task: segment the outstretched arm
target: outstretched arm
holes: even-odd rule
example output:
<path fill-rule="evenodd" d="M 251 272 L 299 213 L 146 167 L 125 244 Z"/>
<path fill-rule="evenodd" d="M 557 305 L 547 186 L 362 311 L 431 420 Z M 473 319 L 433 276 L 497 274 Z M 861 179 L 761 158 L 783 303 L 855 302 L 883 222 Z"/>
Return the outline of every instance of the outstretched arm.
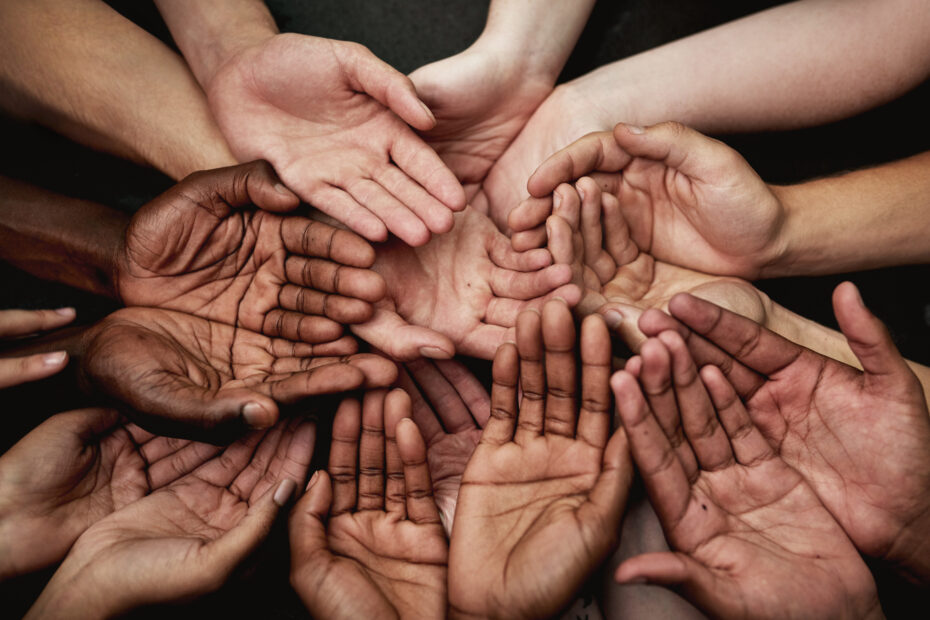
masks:
<path fill-rule="evenodd" d="M 0 80 L 4 85 L 0 106 L 13 115 L 44 124 L 76 141 L 150 165 L 178 179 L 196 170 L 233 164 L 234 160 L 209 111 L 204 94 L 180 57 L 166 46 L 99 0 L 6 0 L 0 4 Z"/>

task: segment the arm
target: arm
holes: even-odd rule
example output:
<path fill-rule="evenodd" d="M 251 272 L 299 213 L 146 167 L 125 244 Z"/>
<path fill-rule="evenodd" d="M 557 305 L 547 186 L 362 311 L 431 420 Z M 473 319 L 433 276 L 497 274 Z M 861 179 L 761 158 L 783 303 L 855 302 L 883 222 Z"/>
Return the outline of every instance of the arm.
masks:
<path fill-rule="evenodd" d="M 151 165 L 176 179 L 196 170 L 232 164 L 233 158 L 208 109 L 205 96 L 182 60 L 162 43 L 97 0 L 6 0 L 0 4 L 0 37 L 3 53 L 0 57 L 0 81 L 4 86 L 0 105 L 14 115 L 46 125 L 76 141 Z"/>

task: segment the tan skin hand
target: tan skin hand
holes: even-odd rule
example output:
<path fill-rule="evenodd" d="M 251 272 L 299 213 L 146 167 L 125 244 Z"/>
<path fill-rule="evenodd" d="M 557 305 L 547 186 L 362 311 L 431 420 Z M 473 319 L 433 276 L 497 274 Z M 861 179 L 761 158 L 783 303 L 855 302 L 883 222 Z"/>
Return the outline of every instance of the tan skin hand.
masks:
<path fill-rule="evenodd" d="M 786 464 L 751 420 L 732 387 L 716 367 L 710 366 L 698 371 L 680 334 L 669 331 L 644 342 L 634 373 L 619 371 L 611 381 L 619 412 L 628 435 L 635 460 L 672 551 L 640 555 L 627 560 L 617 569 L 616 577 L 621 583 L 642 581 L 673 586 L 712 617 L 733 618 L 836 617 L 882 617 L 874 580 L 849 538 L 798 471 Z"/>
<path fill-rule="evenodd" d="M 367 392 L 361 405 L 355 400 L 345 400 L 335 415 L 328 471 L 316 471 L 307 492 L 292 513 L 289 525 L 291 544 L 291 583 L 314 617 L 329 618 L 429 618 L 444 617 L 446 607 L 447 543 L 433 497 L 426 459 L 426 446 L 410 416 L 411 401 L 403 390 Z"/>
<path fill-rule="evenodd" d="M 0 310 L 0 339 L 11 339 L 29 336 L 44 331 L 64 326 L 74 320 L 76 314 L 74 308 L 62 308 L 55 310 Z M 22 357 L 0 358 L 0 389 L 31 381 L 39 380 L 55 374 L 64 369 L 69 361 L 66 351 L 57 351 Z"/>
<path fill-rule="evenodd" d="M 297 207 L 297 197 L 283 187 L 267 162 L 255 162 L 245 165 L 196 173 L 143 207 L 133 216 L 116 261 L 116 287 L 123 303 L 180 311 L 275 337 L 310 343 L 335 341 L 342 333 L 342 325 L 369 320 L 373 311 L 372 303 L 384 296 L 384 281 L 369 269 L 375 259 L 372 246 L 353 233 L 288 212 Z"/>
<path fill-rule="evenodd" d="M 462 478 L 450 550 L 450 609 L 463 616 L 524 618 L 550 616 L 567 604 L 590 573 L 607 557 L 615 541 L 632 474 L 625 437 L 621 430 L 610 436 L 609 391 L 610 347 L 606 327 L 600 317 L 588 317 L 581 329 L 581 386 L 576 385 L 575 332 L 570 310 L 563 302 L 550 301 L 540 313 L 529 311 L 521 314 L 517 327 L 517 344 L 503 344 L 494 362 L 491 416 Z M 522 404 L 517 412 L 517 381 L 523 389 Z"/>

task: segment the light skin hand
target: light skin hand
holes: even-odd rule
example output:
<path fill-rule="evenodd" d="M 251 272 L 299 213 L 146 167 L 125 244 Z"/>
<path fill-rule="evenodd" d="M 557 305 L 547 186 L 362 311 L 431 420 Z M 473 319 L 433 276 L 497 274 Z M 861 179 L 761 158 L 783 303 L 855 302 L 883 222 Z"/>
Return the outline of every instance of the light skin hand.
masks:
<path fill-rule="evenodd" d="M 230 445 L 220 454 L 169 485 L 123 508 L 92 526 L 80 537 L 26 617 L 112 617 L 140 606 L 184 600 L 219 589 L 236 567 L 267 538 L 280 508 L 288 502 L 298 482 L 305 479 L 313 449 L 315 426 L 306 420 L 292 419 L 264 431 L 256 432 Z"/>
<path fill-rule="evenodd" d="M 44 331 L 64 326 L 74 320 L 76 314 L 74 308 L 61 308 L 56 310 L 0 310 L 0 340 L 26 337 Z M 0 389 L 31 381 L 39 380 L 53 375 L 64 369 L 68 362 L 68 355 L 66 351 L 54 351 L 22 357 L 0 358 Z"/>
<path fill-rule="evenodd" d="M 124 423 L 116 411 L 107 409 L 84 409 L 57 414 L 35 428 L 0 458 L 0 533 L 1 547 L 0 580 L 41 569 L 61 560 L 78 536 L 94 523 L 190 471 L 220 451 L 215 446 L 153 435 L 132 424 Z"/>
<path fill-rule="evenodd" d="M 271 336 L 300 342 L 317 343 L 337 341 L 342 334 L 343 324 L 367 321 L 373 313 L 372 303 L 384 296 L 383 278 L 368 269 L 375 260 L 373 248 L 356 234 L 292 213 L 299 199 L 282 185 L 267 162 L 258 162 L 194 174 L 141 208 L 130 221 L 115 261 L 115 287 L 124 304 L 174 310 Z M 341 354 L 354 353 L 354 345 L 344 339 Z M 340 353 L 333 343 L 332 354 Z"/>
<path fill-rule="evenodd" d="M 543 249 L 518 254 L 486 216 L 470 207 L 456 216 L 456 225 L 451 232 L 433 238 L 425 247 L 413 248 L 397 241 L 378 247 L 373 269 L 383 277 L 387 285 L 386 298 L 377 304 L 373 320 L 352 326 L 353 332 L 395 359 L 409 361 L 421 357 L 440 359 L 451 358 L 456 352 L 484 359 L 492 358 L 497 347 L 508 339 L 513 339 L 513 328 L 519 311 L 529 307 L 539 307 L 546 299 L 557 296 L 572 304 L 577 303 L 581 291 L 569 284 L 570 270 L 564 266 L 551 266 L 551 256 Z"/>
<path fill-rule="evenodd" d="M 465 207 L 465 194 L 459 182 L 438 156 L 411 129 L 429 130 L 436 124 L 431 112 L 419 99 L 411 81 L 358 44 L 295 34 L 278 34 L 236 52 L 221 65 L 213 76 L 201 76 L 212 111 L 234 154 L 241 162 L 261 158 L 269 160 L 286 184 L 303 199 L 370 240 L 385 241 L 389 231 L 410 245 L 424 245 L 433 233 L 446 233 L 453 225 L 452 213 Z"/>
<path fill-rule="evenodd" d="M 291 544 L 291 583 L 313 616 L 323 618 L 395 617 L 400 618 L 435 618 L 445 616 L 448 546 L 433 497 L 424 441 L 411 419 L 411 401 L 403 390 L 383 391 L 367 392 L 362 404 L 350 399 L 342 403 L 333 422 L 333 437 L 328 470 L 315 472 L 305 495 L 292 512 L 289 525 Z"/>
<path fill-rule="evenodd" d="M 640 359 L 632 362 L 636 375 L 624 370 L 612 376 L 611 385 L 637 467 L 672 550 L 633 557 L 619 565 L 615 577 L 620 583 L 641 582 L 673 586 L 712 617 L 729 618 L 840 617 L 883 617 L 871 574 L 846 534 L 801 475 L 782 460 L 750 418 L 734 390 L 717 367 L 707 365 L 699 373 L 680 334 L 668 330 L 643 343 Z M 657 376 L 659 387 L 647 385 L 646 374 Z"/>
<path fill-rule="evenodd" d="M 173 311 L 136 307 L 116 311 L 88 331 L 83 338 L 80 379 L 85 388 L 92 388 L 117 402 L 136 422 L 155 432 L 201 437 L 214 442 L 240 433 L 247 428 L 266 428 L 278 421 L 279 405 L 294 405 L 311 396 L 335 393 L 364 387 L 388 386 L 397 377 L 395 364 L 375 354 L 344 355 L 345 342 L 315 345 L 269 338 L 260 334 Z"/>
<path fill-rule="evenodd" d="M 930 566 L 927 561 L 927 533 L 930 527 L 930 418 L 921 385 L 894 346 L 884 325 L 866 309 L 854 285 L 845 282 L 834 291 L 834 308 L 839 325 L 862 366 L 863 372 L 805 349 L 745 319 L 688 294 L 674 297 L 668 309 L 681 324 L 655 311 L 642 315 L 639 326 L 649 335 L 672 328 L 685 337 L 692 355 L 699 364 L 713 364 L 724 370 L 755 423 L 787 464 L 798 470 L 862 552 L 887 561 L 914 580 L 930 584 Z"/>
<path fill-rule="evenodd" d="M 548 617 L 567 605 L 586 578 L 607 557 L 615 541 L 633 472 L 623 431 L 610 435 L 609 388 L 610 342 L 603 319 L 589 316 L 581 327 L 581 386 L 576 385 L 575 330 L 569 308 L 560 301 L 549 301 L 540 313 L 525 311 L 518 321 L 517 342 L 501 346 L 494 361 L 491 417 L 466 468 L 460 490 L 450 550 L 449 577 L 450 612 L 456 616 Z M 524 392 L 518 414 L 517 381 Z"/>
<path fill-rule="evenodd" d="M 398 379 L 398 385 L 408 393 L 412 402 L 412 418 L 421 430 L 427 445 L 427 457 L 435 500 L 446 532 L 450 537 L 462 477 L 467 463 L 480 439 L 482 430 L 490 415 L 490 397 L 481 382 L 462 364 L 455 360 L 436 360 L 420 359 L 406 364 Z M 393 430 L 387 428 L 388 441 L 393 440 Z"/>

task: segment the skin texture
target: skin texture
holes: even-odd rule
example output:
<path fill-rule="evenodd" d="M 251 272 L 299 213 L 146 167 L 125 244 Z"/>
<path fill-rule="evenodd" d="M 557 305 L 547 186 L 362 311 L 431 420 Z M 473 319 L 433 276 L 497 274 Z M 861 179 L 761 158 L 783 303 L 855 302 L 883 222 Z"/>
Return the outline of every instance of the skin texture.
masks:
<path fill-rule="evenodd" d="M 581 386 L 576 385 L 575 332 L 569 308 L 563 302 L 551 301 L 539 312 L 524 311 L 518 320 L 516 344 L 508 343 L 500 348 L 494 362 L 491 416 L 463 476 L 450 548 L 449 577 L 450 608 L 455 616 L 526 618 L 551 616 L 570 603 L 581 584 L 610 553 L 616 538 L 632 475 L 625 435 L 621 429 L 610 436 L 609 389 L 610 349 L 606 326 L 600 317 L 589 317 L 581 326 Z M 518 415 L 517 396 L 518 379 L 524 393 Z"/>
<path fill-rule="evenodd" d="M 83 409 L 55 415 L 35 428 L 0 458 L 0 531 L 3 562 L 0 577 L 4 579 L 41 569 L 61 560 L 78 536 L 94 523 L 111 513 L 172 482 L 215 455 L 220 450 L 215 446 L 156 436 L 122 420 L 116 411 L 107 409 Z"/>
<path fill-rule="evenodd" d="M 321 618 L 443 618 L 446 606 L 447 543 L 433 496 L 426 456 L 426 445 L 411 418 L 411 401 L 403 390 L 366 392 L 363 403 L 349 399 L 342 403 L 333 422 L 333 436 L 328 471 L 316 471 L 302 500 L 297 504 L 290 518 L 291 556 L 291 583 L 313 616 Z"/>
<path fill-rule="evenodd" d="M 915 581 L 930 583 L 926 544 L 930 511 L 930 420 L 920 384 L 894 346 L 885 327 L 866 308 L 853 284 L 844 282 L 834 292 L 834 310 L 840 326 L 864 371 L 836 362 L 790 342 L 749 321 L 702 300 L 686 295 L 676 296 L 669 305 L 670 312 L 681 324 L 658 312 L 648 312 L 639 319 L 644 332 L 651 335 L 670 329 L 683 336 L 696 363 L 719 365 L 743 401 L 752 420 L 782 459 L 802 475 L 861 552 L 887 561 Z"/>
<path fill-rule="evenodd" d="M 643 582 L 673 586 L 712 617 L 727 618 L 845 617 L 849 618 L 882 617 L 873 577 L 848 537 L 799 472 L 786 464 L 755 426 L 735 392 L 717 367 L 708 366 L 699 373 L 679 333 L 665 332 L 643 344 L 641 358 L 634 362 L 640 383 L 632 373 L 620 370 L 610 381 L 636 464 L 673 552 L 646 553 L 624 561 L 615 572 L 618 582 Z"/>
<path fill-rule="evenodd" d="M 408 361 L 421 357 L 445 359 L 456 353 L 487 359 L 492 358 L 496 347 L 513 336 L 513 328 L 518 313 L 525 308 L 539 306 L 547 299 L 557 295 L 572 305 L 578 301 L 579 293 L 576 287 L 568 285 L 571 271 L 564 266 L 550 266 L 551 258 L 545 250 L 522 253 L 514 252 L 509 243 L 488 218 L 471 207 L 456 216 L 456 225 L 450 232 L 432 239 L 425 247 L 413 248 L 396 241 L 378 247 L 373 269 L 383 276 L 387 286 L 386 298 L 376 304 L 375 316 L 367 323 L 352 326 L 353 332 L 393 358 Z"/>
<path fill-rule="evenodd" d="M 218 590 L 233 571 L 267 537 L 281 506 L 287 503 L 296 486 L 295 481 L 304 481 L 313 450 L 315 427 L 309 420 L 293 419 L 241 439 L 178 480 L 108 516 L 91 527 L 80 537 L 26 617 L 113 617 L 143 605 L 174 602 Z"/>
<path fill-rule="evenodd" d="M 74 308 L 63 308 L 56 310 L 0 310 L 0 339 L 9 339 L 29 336 L 44 331 L 64 326 L 74 320 L 76 314 Z M 0 359 L 0 389 L 31 381 L 39 380 L 60 372 L 68 363 L 67 351 L 53 351 L 29 356 Z"/>
<path fill-rule="evenodd" d="M 337 340 L 342 334 L 342 324 L 367 321 L 373 313 L 372 304 L 385 294 L 382 278 L 368 269 L 375 259 L 371 246 L 355 234 L 289 212 L 296 208 L 299 199 L 282 185 L 267 162 L 253 163 L 194 174 L 145 206 L 131 219 L 117 257 L 115 280 L 119 296 L 125 304 L 174 310 L 271 336 L 300 342 L 319 343 Z M 344 354 L 355 352 L 344 339 Z"/>
<path fill-rule="evenodd" d="M 431 233 L 447 232 L 452 226 L 452 213 L 465 207 L 464 189 L 436 154 L 407 125 L 426 131 L 436 124 L 432 114 L 418 98 L 412 82 L 358 44 L 294 34 L 278 34 L 234 53 L 209 79 L 201 78 L 213 113 L 234 154 L 241 162 L 261 157 L 270 161 L 286 184 L 303 199 L 372 241 L 384 241 L 390 231 L 407 243 L 418 246 L 428 242 Z"/>
<path fill-rule="evenodd" d="M 315 395 L 336 393 L 357 388 L 389 385 L 396 377 L 396 366 L 382 357 L 370 353 L 333 357 L 328 345 L 313 345 L 266 337 L 260 334 L 173 311 L 137 307 L 120 310 L 108 316 L 85 334 L 79 378 L 86 387 L 96 389 L 118 403 L 137 423 L 160 433 L 191 435 L 214 441 L 241 433 L 246 427 L 266 428 L 278 421 L 279 405 L 293 405 Z M 333 347 L 342 355 L 343 342 Z"/>
<path fill-rule="evenodd" d="M 490 397 L 481 382 L 460 362 L 453 360 L 432 361 L 422 359 L 406 363 L 397 384 L 408 393 L 412 402 L 412 418 L 421 430 L 427 445 L 427 457 L 435 500 L 448 537 L 451 533 L 459 490 L 466 465 L 480 439 L 482 431 L 490 416 Z M 387 428 L 388 438 L 392 438 L 392 430 Z"/>

